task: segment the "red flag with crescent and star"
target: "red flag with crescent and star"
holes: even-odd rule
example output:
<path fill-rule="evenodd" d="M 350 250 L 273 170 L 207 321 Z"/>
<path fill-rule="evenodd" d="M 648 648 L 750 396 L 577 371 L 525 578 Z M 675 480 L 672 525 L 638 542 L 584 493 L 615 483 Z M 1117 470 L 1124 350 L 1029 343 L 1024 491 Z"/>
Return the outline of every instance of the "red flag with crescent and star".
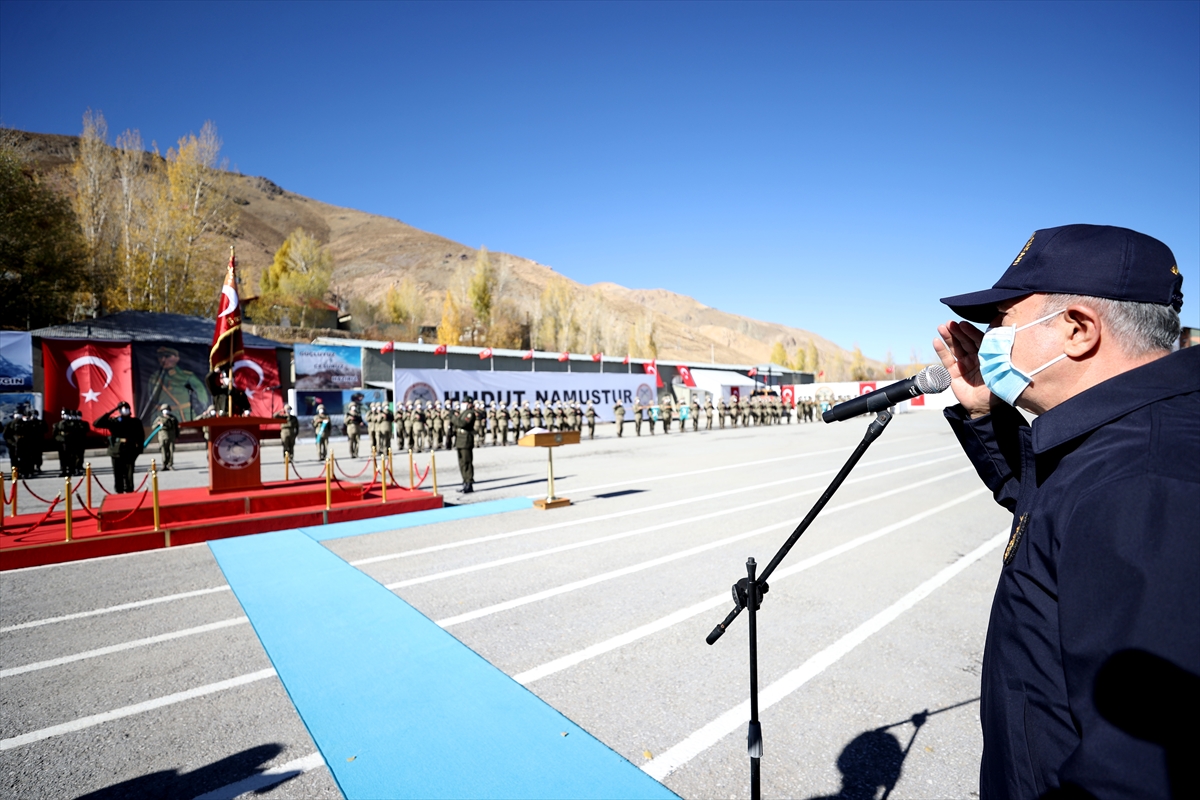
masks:
<path fill-rule="evenodd" d="M 246 348 L 243 357 L 236 360 L 232 366 L 235 386 L 244 390 L 249 401 L 252 416 L 270 417 L 275 412 L 281 409 L 284 403 L 284 399 L 281 393 L 277 355 L 273 348 Z"/>
<path fill-rule="evenodd" d="M 685 386 L 695 388 L 696 384 L 690 372 L 689 368 L 683 365 L 680 365 L 676 367 L 678 373 L 683 381 Z"/>
<path fill-rule="evenodd" d="M 658 371 L 657 366 L 656 359 L 643 364 L 643 367 L 645 374 L 654 375 L 656 379 L 657 388 L 662 388 L 664 385 L 661 376 Z"/>
<path fill-rule="evenodd" d="M 209 358 L 210 370 L 228 370 L 239 360 L 245 357 L 242 334 L 242 315 L 236 280 L 236 259 L 231 246 L 230 258 L 224 283 L 221 289 L 212 345 Z"/>
<path fill-rule="evenodd" d="M 485 360 L 493 357 L 493 350 L 490 346 L 480 351 L 479 356 L 479 360 Z"/>
<path fill-rule="evenodd" d="M 437 345 L 433 351 L 435 355 L 446 355 L 448 351 L 447 345 L 441 344 L 443 345 Z"/>
<path fill-rule="evenodd" d="M 59 419 L 63 408 L 80 410 L 84 420 L 90 423 L 112 410 L 123 400 L 134 406 L 132 367 L 132 346 L 127 343 L 99 343 L 81 340 L 58 340 L 44 339 L 42 343 L 45 398 L 45 420 L 52 423 Z"/>

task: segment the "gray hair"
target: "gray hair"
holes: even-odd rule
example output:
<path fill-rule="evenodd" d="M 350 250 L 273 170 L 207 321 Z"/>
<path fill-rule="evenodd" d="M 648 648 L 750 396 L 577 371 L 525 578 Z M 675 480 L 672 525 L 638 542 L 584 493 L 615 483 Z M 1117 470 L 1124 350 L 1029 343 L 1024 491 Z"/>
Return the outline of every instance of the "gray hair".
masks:
<path fill-rule="evenodd" d="M 1072 304 L 1080 304 L 1092 308 L 1098 313 L 1120 347 L 1129 357 L 1139 357 L 1155 351 L 1172 351 L 1177 344 L 1181 329 L 1179 314 L 1170 306 L 1144 302 L 1122 301 L 1085 295 L 1047 294 L 1044 300 L 1042 311 L 1046 314 L 1064 310 Z"/>

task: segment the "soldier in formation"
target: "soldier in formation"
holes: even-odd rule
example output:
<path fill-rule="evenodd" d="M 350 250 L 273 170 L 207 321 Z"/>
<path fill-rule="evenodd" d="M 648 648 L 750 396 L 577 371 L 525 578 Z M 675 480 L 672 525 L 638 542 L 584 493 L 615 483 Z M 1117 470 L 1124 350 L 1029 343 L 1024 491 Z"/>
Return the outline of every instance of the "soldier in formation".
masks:
<path fill-rule="evenodd" d="M 589 437 L 588 435 L 589 440 L 594 439 L 596 420 L 596 412 L 593 403 L 589 400 L 585 412 L 586 421 Z"/>
<path fill-rule="evenodd" d="M 324 462 L 328 456 L 332 424 L 331 418 L 327 414 L 324 405 L 318 405 L 311 424 L 314 430 L 319 460 Z"/>
<path fill-rule="evenodd" d="M 364 422 L 361 404 L 358 399 L 362 395 L 355 394 L 345 408 L 344 419 L 344 426 L 348 439 L 350 456 L 357 459 L 359 455 L 359 440 Z"/>
<path fill-rule="evenodd" d="M 625 413 L 625 409 L 622 403 L 618 400 L 614 405 L 613 410 L 617 437 L 620 438 L 623 436 L 623 429 Z"/>

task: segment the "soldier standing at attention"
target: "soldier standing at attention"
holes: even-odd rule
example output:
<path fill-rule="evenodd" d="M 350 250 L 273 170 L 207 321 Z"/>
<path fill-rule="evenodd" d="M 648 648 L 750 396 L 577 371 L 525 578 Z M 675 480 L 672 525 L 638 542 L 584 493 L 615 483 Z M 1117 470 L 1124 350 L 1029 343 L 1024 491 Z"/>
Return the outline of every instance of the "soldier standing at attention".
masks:
<path fill-rule="evenodd" d="M 643 408 L 640 399 L 635 399 L 632 410 L 633 411 L 636 435 L 640 438 L 643 419 Z"/>
<path fill-rule="evenodd" d="M 431 443 L 430 450 L 437 450 L 442 448 L 444 439 L 444 421 L 442 418 L 442 405 L 439 400 L 427 414 L 426 422 L 430 437 Z"/>
<path fill-rule="evenodd" d="M 512 439 L 515 445 L 519 437 L 520 427 L 520 410 L 518 404 L 514 401 L 510 406 L 509 412 L 510 428 L 512 435 Z"/>
<path fill-rule="evenodd" d="M 476 419 L 475 412 L 468 402 L 460 405 L 456 403 L 455 411 L 450 420 L 451 427 L 454 432 L 454 447 L 457 451 L 458 461 L 462 483 L 462 494 L 472 493 L 474 476 L 473 469 L 473 451 Z"/>
<path fill-rule="evenodd" d="M 576 430 L 577 420 L 578 422 L 576 407 L 574 402 L 569 401 L 567 404 L 565 416 L 566 416 L 566 430 L 571 431 Z"/>
<path fill-rule="evenodd" d="M 496 417 L 497 427 L 497 433 L 502 446 L 507 446 L 508 442 L 508 435 L 509 415 L 507 406 L 502 402 L 497 405 Z"/>
<path fill-rule="evenodd" d="M 178 436 L 179 428 L 179 420 L 173 415 L 169 404 L 163 403 L 160 407 L 160 416 L 154 421 L 159 429 L 157 436 L 162 456 L 162 465 L 164 469 L 173 471 L 173 459 L 175 442 Z"/>
<path fill-rule="evenodd" d="M 520 424 L 518 438 L 525 435 L 532 428 L 532 417 L 528 400 L 524 401 L 520 410 Z"/>
<path fill-rule="evenodd" d="M 544 420 L 543 409 L 540 401 L 535 401 L 533 409 L 532 421 L 535 426 L 541 428 L 545 428 Z"/>
<path fill-rule="evenodd" d="M 353 398 L 359 395 L 354 395 L 345 410 L 345 427 L 349 442 L 350 458 L 358 458 L 359 452 L 359 438 L 363 422 L 360 403 Z"/>
<path fill-rule="evenodd" d="M 625 413 L 625 409 L 622 403 L 618 400 L 613 407 L 615 422 L 617 437 L 620 438 L 623 436 L 623 426 Z"/>
<path fill-rule="evenodd" d="M 73 476 L 84 475 L 84 456 L 87 437 L 90 431 L 88 424 L 81 417 L 80 410 L 68 410 L 68 418 L 64 426 L 65 448 L 67 455 L 68 473 Z"/>
<path fill-rule="evenodd" d="M 706 426 L 705 430 L 711 430 L 713 421 L 714 407 L 712 400 L 711 395 L 706 395 L 706 399 L 704 407 L 705 411 Z"/>
<path fill-rule="evenodd" d="M 423 406 L 420 400 L 415 403 L 412 417 L 413 421 L 413 433 L 414 449 L 418 452 L 422 452 L 426 446 L 427 440 L 427 433 L 428 415 L 432 413 L 432 403 L 426 400 Z"/>
<path fill-rule="evenodd" d="M 65 408 L 61 410 L 59 421 L 55 423 L 52 429 L 54 439 L 58 445 L 60 469 L 59 477 L 68 477 L 70 474 L 70 470 L 66 444 L 66 428 L 70 412 Z"/>
<path fill-rule="evenodd" d="M 491 401 L 486 412 L 486 421 L 491 433 L 491 441 L 493 447 L 497 444 L 497 426 L 496 405 L 495 401 Z"/>
<path fill-rule="evenodd" d="M 133 480 L 135 461 L 142 451 L 145 438 L 145 431 L 141 420 L 132 416 L 129 403 L 122 401 L 116 409 L 111 410 L 104 416 L 93 422 L 94 427 L 108 430 L 110 434 L 108 452 L 112 461 L 116 493 L 130 493 L 134 491 Z M 113 413 L 119 414 L 114 418 Z"/>
<path fill-rule="evenodd" d="M 318 452 L 318 460 L 325 461 L 328 456 L 328 449 L 332 426 L 331 419 L 327 414 L 323 405 L 318 405 L 317 409 L 312 421 L 312 426 L 314 430 Z"/>
<path fill-rule="evenodd" d="M 35 409 L 31 409 L 26 417 L 27 432 L 26 441 L 30 443 L 33 448 L 31 453 L 34 470 L 38 475 L 42 474 L 43 456 L 43 444 L 50 431 L 44 419 L 40 417 L 39 412 Z"/>
<path fill-rule="evenodd" d="M 718 428 L 723 430 L 725 426 L 725 419 L 727 415 L 726 407 L 723 398 L 718 398 L 716 402 L 714 411 L 717 416 Z"/>
<path fill-rule="evenodd" d="M 693 396 L 690 406 L 690 411 L 692 419 L 693 429 L 694 433 L 699 430 L 699 426 L 700 406 L 699 402 L 694 395 Z"/>
<path fill-rule="evenodd" d="M 280 438 L 283 451 L 291 462 L 295 460 L 294 450 L 299 430 L 299 419 L 293 414 L 291 405 L 284 405 L 283 409 L 272 416 L 282 419 L 280 430 Z"/>
<path fill-rule="evenodd" d="M 589 440 L 594 439 L 594 435 L 596 420 L 596 413 L 592 402 L 589 400 L 585 412 L 586 421 L 589 435 Z"/>
<path fill-rule="evenodd" d="M 671 428 L 673 409 L 673 403 L 669 398 L 665 398 L 660 402 L 664 433 L 669 435 Z"/>
<path fill-rule="evenodd" d="M 481 446 L 484 444 L 486 435 L 486 424 L 484 403 L 480 400 L 476 400 L 473 404 L 475 433 L 475 442 Z"/>

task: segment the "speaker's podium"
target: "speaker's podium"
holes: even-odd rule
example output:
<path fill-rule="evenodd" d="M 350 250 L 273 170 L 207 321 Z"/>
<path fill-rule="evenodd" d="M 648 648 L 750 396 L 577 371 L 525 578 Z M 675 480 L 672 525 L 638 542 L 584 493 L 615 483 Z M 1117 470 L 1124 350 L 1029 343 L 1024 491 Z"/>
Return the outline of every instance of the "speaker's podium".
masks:
<path fill-rule="evenodd" d="M 217 416 L 180 423 L 181 428 L 209 428 L 209 493 L 213 494 L 262 489 L 261 465 L 260 427 L 264 425 L 279 425 L 282 421 L 276 418 L 243 416 L 223 417 Z"/>
<path fill-rule="evenodd" d="M 571 501 L 567 498 L 555 496 L 552 448 L 564 445 L 580 443 L 580 431 L 551 432 L 540 429 L 535 429 L 518 440 L 518 445 L 530 447 L 542 447 L 547 448 L 548 460 L 548 480 L 547 497 L 543 499 L 535 499 L 532 505 L 543 510 L 547 510 L 571 505 Z"/>

